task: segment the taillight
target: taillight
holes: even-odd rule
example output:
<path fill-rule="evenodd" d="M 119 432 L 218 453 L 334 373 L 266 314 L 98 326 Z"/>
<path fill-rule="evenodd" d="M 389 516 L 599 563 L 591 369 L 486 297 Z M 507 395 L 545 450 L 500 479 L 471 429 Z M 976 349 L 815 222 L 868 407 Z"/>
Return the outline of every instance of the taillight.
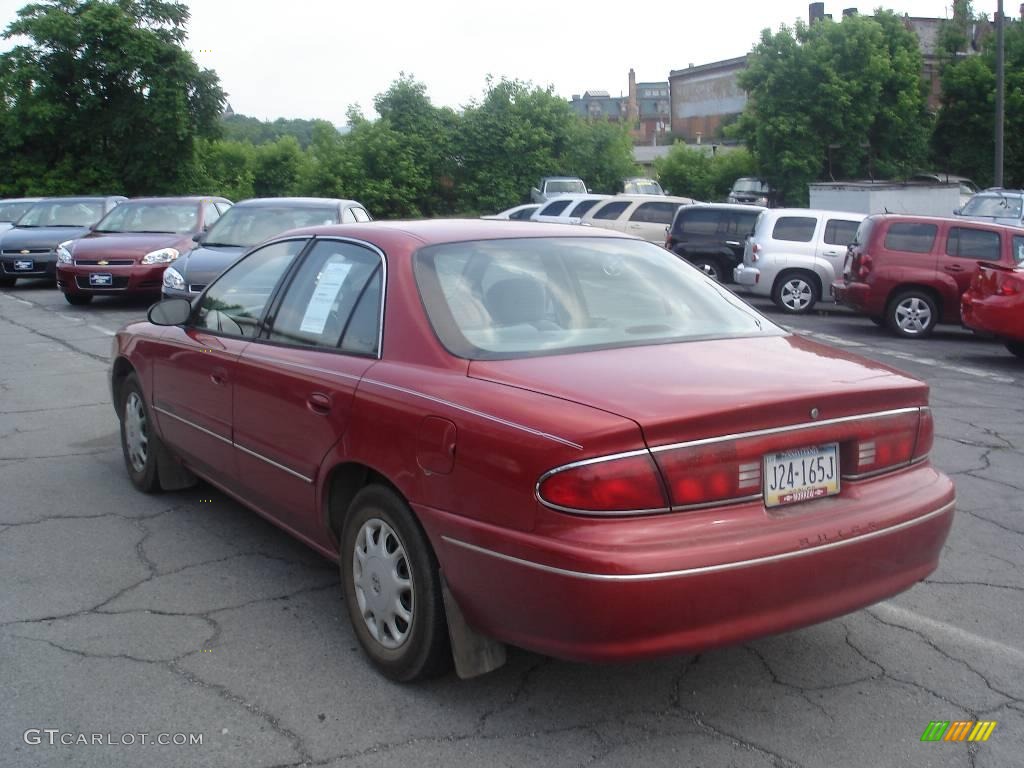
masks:
<path fill-rule="evenodd" d="M 666 511 L 669 507 L 656 466 L 645 450 L 642 454 L 582 463 L 555 470 L 543 477 L 538 484 L 537 495 L 543 503 L 564 511 L 589 514 L 638 513 L 652 511 Z"/>
<path fill-rule="evenodd" d="M 1021 279 L 1018 275 L 1011 273 L 1001 273 L 996 276 L 996 294 L 1003 296 L 1012 296 L 1021 292 Z"/>
<path fill-rule="evenodd" d="M 752 241 L 751 248 L 751 258 L 752 262 L 756 262 L 759 258 L 759 253 L 761 248 L 758 243 Z"/>
<path fill-rule="evenodd" d="M 866 253 L 861 253 L 855 261 L 854 267 L 856 276 L 860 280 L 865 280 L 871 271 L 873 264 L 872 257 Z"/>
<path fill-rule="evenodd" d="M 852 478 L 877 474 L 904 466 L 926 457 L 931 450 L 934 434 L 933 420 L 930 409 L 922 408 L 917 412 L 895 415 L 878 420 L 871 431 L 845 447 L 843 459 L 843 475 Z"/>

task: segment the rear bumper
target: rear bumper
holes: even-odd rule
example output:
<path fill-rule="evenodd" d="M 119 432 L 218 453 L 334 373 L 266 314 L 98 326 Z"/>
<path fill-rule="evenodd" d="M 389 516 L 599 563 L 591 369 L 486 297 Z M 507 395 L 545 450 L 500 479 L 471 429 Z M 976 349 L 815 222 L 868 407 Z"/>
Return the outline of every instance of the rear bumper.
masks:
<path fill-rule="evenodd" d="M 1024 296 L 997 296 L 993 295 L 977 298 L 968 293 L 963 296 L 961 307 L 962 324 L 972 329 L 1014 341 L 1024 341 Z"/>
<path fill-rule="evenodd" d="M 480 630 L 506 642 L 556 657 L 588 661 L 616 661 L 678 653 L 693 653 L 817 623 L 865 607 L 907 589 L 934 570 L 953 518 L 954 490 L 950 480 L 926 464 L 869 481 L 849 484 L 841 496 L 791 507 L 784 516 L 772 516 L 759 505 L 760 526 L 737 525 L 724 542 L 686 534 L 691 513 L 677 513 L 678 532 L 669 541 L 643 542 L 645 521 L 638 519 L 613 525 L 610 538 L 600 530 L 606 520 L 595 520 L 589 532 L 571 541 L 497 529 L 430 509 L 416 508 L 433 541 L 447 579 L 468 620 Z"/>
<path fill-rule="evenodd" d="M 733 271 L 733 279 L 737 284 L 751 288 L 758 285 L 760 280 L 760 270 L 756 268 L 748 266 L 744 264 L 738 264 Z"/>
<path fill-rule="evenodd" d="M 862 314 L 871 315 L 878 315 L 882 314 L 882 308 L 876 307 L 871 300 L 871 287 L 866 283 L 849 282 L 838 279 L 831 284 L 831 293 L 836 302 L 848 307 Z"/>
<path fill-rule="evenodd" d="M 59 264 L 55 272 L 60 290 L 68 294 L 142 294 L 155 295 L 160 293 L 163 273 L 169 264 L 118 266 Z M 90 278 L 93 274 L 111 276 L 111 283 L 107 286 L 90 284 Z"/>

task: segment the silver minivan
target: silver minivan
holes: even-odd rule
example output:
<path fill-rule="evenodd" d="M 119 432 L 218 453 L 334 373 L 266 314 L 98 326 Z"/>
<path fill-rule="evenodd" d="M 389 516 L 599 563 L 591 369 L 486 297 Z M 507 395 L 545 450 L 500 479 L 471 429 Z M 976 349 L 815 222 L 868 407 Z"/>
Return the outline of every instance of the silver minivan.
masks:
<path fill-rule="evenodd" d="M 762 212 L 755 225 L 753 234 L 746 240 L 743 263 L 734 268 L 734 280 L 742 288 L 758 295 L 769 296 L 780 309 L 791 314 L 802 314 L 810 311 L 842 271 L 848 245 L 853 241 L 858 227 L 866 215 L 858 213 L 801 209 L 770 209 Z"/>

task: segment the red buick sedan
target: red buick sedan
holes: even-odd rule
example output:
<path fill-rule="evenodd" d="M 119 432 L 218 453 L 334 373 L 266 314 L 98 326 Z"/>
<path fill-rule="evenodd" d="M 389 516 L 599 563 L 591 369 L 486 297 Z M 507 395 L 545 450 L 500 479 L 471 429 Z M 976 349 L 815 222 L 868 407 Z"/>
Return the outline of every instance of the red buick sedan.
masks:
<path fill-rule="evenodd" d="M 374 664 L 392 679 L 411 680 L 454 665 L 462 677 L 499 665 L 507 643 L 568 660 L 611 661 L 697 651 L 813 624 L 869 605 L 908 588 L 934 570 L 953 519 L 954 487 L 928 460 L 934 432 L 926 385 L 895 370 L 788 333 L 663 248 L 610 231 L 491 221 L 423 221 L 326 226 L 290 232 L 249 252 L 193 301 L 166 299 L 116 336 L 111 378 L 128 474 L 142 491 L 181 488 L 200 476 L 339 564 L 342 587 L 355 634 Z"/>
<path fill-rule="evenodd" d="M 60 244 L 57 249 L 57 285 L 71 305 L 88 304 L 97 295 L 151 294 L 161 293 L 163 273 L 171 262 L 194 247 L 193 237 L 213 224 L 233 204 L 229 200 L 217 197 L 134 198 L 119 205 L 98 222 L 86 236 Z"/>

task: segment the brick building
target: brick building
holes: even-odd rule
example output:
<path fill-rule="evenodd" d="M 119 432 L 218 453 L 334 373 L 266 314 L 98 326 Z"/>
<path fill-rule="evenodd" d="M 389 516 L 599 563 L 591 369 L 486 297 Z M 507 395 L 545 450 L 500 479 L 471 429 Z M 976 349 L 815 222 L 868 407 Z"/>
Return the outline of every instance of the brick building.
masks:
<path fill-rule="evenodd" d="M 656 143 L 658 135 L 668 135 L 671 114 L 669 85 L 668 81 L 637 82 L 634 69 L 630 69 L 628 75 L 628 87 L 626 95 L 615 97 L 602 90 L 589 90 L 580 95 L 575 93 L 570 101 L 571 108 L 578 114 L 584 117 L 628 123 L 636 143 Z"/>

